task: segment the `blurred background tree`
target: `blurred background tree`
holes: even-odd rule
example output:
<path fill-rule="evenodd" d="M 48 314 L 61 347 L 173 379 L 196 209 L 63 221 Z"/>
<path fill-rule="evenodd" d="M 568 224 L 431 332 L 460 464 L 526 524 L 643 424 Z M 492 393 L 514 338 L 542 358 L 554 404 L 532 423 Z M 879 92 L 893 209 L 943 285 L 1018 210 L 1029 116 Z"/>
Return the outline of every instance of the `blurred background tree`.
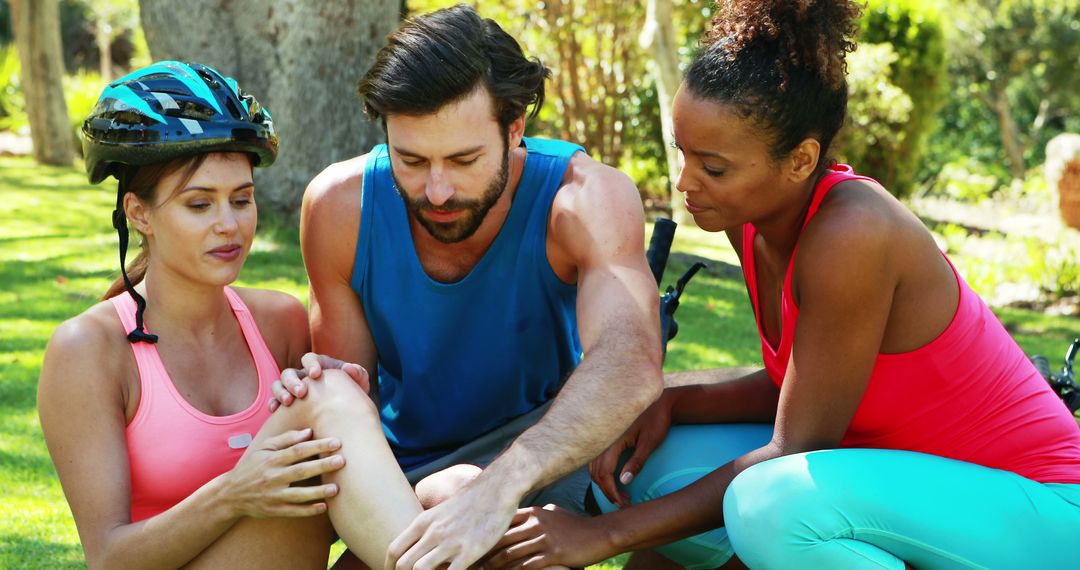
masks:
<path fill-rule="evenodd" d="M 915 0 L 868 0 L 863 12 L 858 50 L 849 56 L 849 115 L 847 124 L 840 138 L 837 154 L 859 171 L 869 173 L 897 196 L 905 196 L 914 191 L 916 167 L 923 158 L 926 140 L 937 125 L 937 113 L 945 101 L 947 85 L 944 31 L 938 7 L 932 3 Z"/>
<path fill-rule="evenodd" d="M 1080 0 L 868 0 L 861 21 L 860 48 L 849 57 L 849 118 L 833 148 L 833 156 L 874 177 L 915 208 L 924 197 L 972 205 L 1021 203 L 1052 208 L 1057 199 L 1041 175 L 1045 142 L 1059 133 L 1080 131 Z M 68 123 L 72 138 L 107 80 L 158 58 L 201 59 L 236 77 L 271 108 L 284 138 L 280 165 L 258 173 L 260 190 L 273 213 L 293 215 L 306 182 L 327 163 L 364 152 L 384 136 L 378 126 L 366 122 L 355 94 L 355 82 L 398 19 L 451 5 L 458 0 L 353 0 L 333 3 L 299 0 L 277 2 L 194 0 L 185 3 L 180 27 L 175 3 L 159 0 L 49 0 L 58 5 Z M 620 168 L 634 179 L 647 211 L 670 216 L 683 199 L 671 186 L 679 165 L 670 144 L 670 98 L 711 19 L 712 0 L 469 0 L 481 14 L 494 19 L 553 70 L 546 103 L 528 129 L 531 135 L 563 138 L 582 144 L 594 157 Z M 14 43 L 11 0 L 0 0 L 0 138 L 15 133 L 28 134 L 28 113 L 47 104 L 45 99 L 30 95 Z"/>
<path fill-rule="evenodd" d="M 261 202 L 286 218 L 297 214 L 305 185 L 328 164 L 361 154 L 383 138 L 380 126 L 365 121 L 355 93 L 357 81 L 372 62 L 386 35 L 397 26 L 401 8 L 399 0 L 343 0 L 329 3 L 316 0 L 292 0 L 273 2 L 221 2 L 217 0 L 186 0 L 183 11 L 185 25 L 177 26 L 176 2 L 170 0 L 140 0 L 141 22 L 153 59 L 191 60 L 208 64 L 236 80 L 271 110 L 281 140 L 278 160 L 273 168 L 256 171 Z"/>
<path fill-rule="evenodd" d="M 59 28 L 59 9 L 57 0 L 13 0 L 10 7 L 16 47 L 21 68 L 20 87 L 25 95 L 23 102 L 33 102 L 25 108 L 31 130 L 34 158 L 39 164 L 56 165 L 71 165 L 74 146 L 67 130 L 68 116 L 62 83 L 63 69 Z"/>
<path fill-rule="evenodd" d="M 1042 161 L 1045 143 L 1057 133 L 1080 128 L 1076 111 L 1080 106 L 1080 74 L 1076 73 L 1080 60 L 1080 3 L 1076 0 L 960 0 L 953 12 L 950 70 L 955 82 L 954 101 L 957 105 L 952 111 L 986 123 L 986 136 L 996 130 L 997 141 L 995 154 L 1005 159 L 1010 179 L 1022 182 L 1028 169 Z M 964 102 L 980 104 L 982 109 L 973 109 Z"/>

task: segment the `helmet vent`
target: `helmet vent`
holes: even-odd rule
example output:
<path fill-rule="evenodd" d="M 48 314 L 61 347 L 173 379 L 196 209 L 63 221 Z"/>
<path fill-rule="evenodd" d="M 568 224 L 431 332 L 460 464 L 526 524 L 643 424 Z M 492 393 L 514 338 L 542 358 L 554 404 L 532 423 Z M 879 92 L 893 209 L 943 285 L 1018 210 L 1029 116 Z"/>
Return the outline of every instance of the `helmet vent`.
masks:
<path fill-rule="evenodd" d="M 226 106 L 234 119 L 242 121 L 243 117 L 238 107 L 234 101 L 235 98 L 229 97 L 225 99 Z"/>

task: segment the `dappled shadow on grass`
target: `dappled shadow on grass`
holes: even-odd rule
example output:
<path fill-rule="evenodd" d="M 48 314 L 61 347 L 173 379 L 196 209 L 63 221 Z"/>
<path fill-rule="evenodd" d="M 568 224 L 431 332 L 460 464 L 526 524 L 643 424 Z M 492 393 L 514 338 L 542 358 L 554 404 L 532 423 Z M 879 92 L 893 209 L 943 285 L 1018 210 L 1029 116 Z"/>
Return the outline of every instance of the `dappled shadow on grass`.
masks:
<path fill-rule="evenodd" d="M 23 413 L 36 408 L 36 400 L 37 382 L 41 366 L 41 361 L 29 361 L 25 359 L 12 359 L 4 355 L 0 365 L 0 400 L 4 405 L 0 409 L 5 415 L 14 412 Z M 38 349 L 43 351 L 46 344 L 42 343 Z M 76 377 L 70 381 L 79 381 Z M 6 345 L 3 351 L 7 352 Z"/>
<path fill-rule="evenodd" d="M 252 251 L 249 255 L 243 269 L 242 276 L 245 281 L 252 282 L 268 281 L 276 279 L 287 279 L 302 284 L 307 284 L 307 277 L 301 253 L 298 245 L 292 246 L 287 244 L 274 251 Z"/>
<path fill-rule="evenodd" d="M 0 305 L 0 318 L 14 318 L 58 321 L 72 317 L 95 303 L 113 277 L 110 270 L 78 270 L 65 261 L 73 260 L 79 256 L 74 254 L 57 256 L 42 260 L 25 261 L 17 260 L 0 263 L 0 281 L 5 282 L 4 291 L 15 297 Z M 88 291 L 62 285 L 78 279 L 90 279 L 101 283 L 100 291 Z"/>
<path fill-rule="evenodd" d="M 56 473 L 50 458 L 33 454 L 11 453 L 0 449 L 0 469 L 8 473 L 18 473 L 20 477 L 34 477 L 38 480 L 56 479 Z"/>
<path fill-rule="evenodd" d="M 54 542 L 17 535 L 8 533 L 0 537 L 0 567 L 9 570 L 20 570 L 86 568 L 81 547 L 73 544 Z"/>
<path fill-rule="evenodd" d="M 64 239 L 70 239 L 72 235 L 68 232 L 49 232 L 51 233 L 32 234 L 28 234 L 13 236 L 0 236 L 0 244 L 23 242 L 29 240 L 41 240 Z"/>

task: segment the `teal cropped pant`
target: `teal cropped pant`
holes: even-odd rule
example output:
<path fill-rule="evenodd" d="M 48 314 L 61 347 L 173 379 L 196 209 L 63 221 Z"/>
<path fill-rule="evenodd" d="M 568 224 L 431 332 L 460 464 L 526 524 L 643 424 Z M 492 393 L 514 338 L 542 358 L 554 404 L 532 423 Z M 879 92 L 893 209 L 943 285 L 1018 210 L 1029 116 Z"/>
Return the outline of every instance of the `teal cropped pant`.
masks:
<path fill-rule="evenodd" d="M 751 569 L 903 569 L 905 561 L 918 569 L 989 568 L 994 569 L 1055 569 L 1080 568 L 1080 484 L 1039 483 L 1009 472 L 926 454 L 886 449 L 837 449 L 798 454 L 763 462 L 744 471 L 732 483 L 724 497 L 724 526 L 656 549 L 659 553 L 690 569 L 716 568 L 736 554 Z M 675 426 L 627 489 L 633 503 L 654 499 L 677 490 L 771 439 L 772 425 L 722 424 L 697 426 Z M 594 487 L 601 508 L 607 512 L 616 508 Z"/>

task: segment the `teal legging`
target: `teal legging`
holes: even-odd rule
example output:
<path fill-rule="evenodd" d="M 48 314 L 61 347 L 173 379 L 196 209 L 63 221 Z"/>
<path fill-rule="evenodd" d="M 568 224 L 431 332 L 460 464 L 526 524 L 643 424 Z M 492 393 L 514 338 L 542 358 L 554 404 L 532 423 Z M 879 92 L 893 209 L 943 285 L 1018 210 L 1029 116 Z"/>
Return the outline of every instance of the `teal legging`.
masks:
<path fill-rule="evenodd" d="M 724 515 L 726 526 L 655 549 L 661 554 L 690 569 L 716 568 L 735 554 L 750 568 L 903 569 L 905 560 L 917 569 L 981 568 L 1052 569 L 1080 568 L 1080 484 L 1039 483 L 1009 472 L 927 454 L 884 449 L 836 449 L 787 456 L 757 464 L 735 478 L 724 497 Z M 721 424 L 697 426 L 675 426 L 627 489 L 634 504 L 674 492 L 733 459 L 770 441 L 773 426 L 756 424 Z M 593 486 L 603 511 L 616 508 Z"/>

